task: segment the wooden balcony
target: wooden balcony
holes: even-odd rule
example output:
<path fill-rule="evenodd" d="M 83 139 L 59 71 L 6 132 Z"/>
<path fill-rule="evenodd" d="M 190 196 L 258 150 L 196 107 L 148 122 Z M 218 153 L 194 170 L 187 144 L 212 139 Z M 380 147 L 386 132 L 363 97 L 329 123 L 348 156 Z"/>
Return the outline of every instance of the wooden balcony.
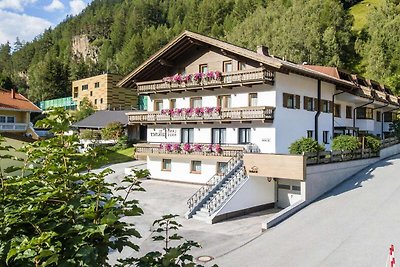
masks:
<path fill-rule="evenodd" d="M 386 95 L 388 96 L 388 100 L 392 103 L 395 104 L 399 104 L 399 100 L 396 96 L 392 95 Z"/>
<path fill-rule="evenodd" d="M 0 131 L 15 132 L 23 132 L 27 130 L 27 128 L 28 124 L 24 123 L 0 123 Z"/>
<path fill-rule="evenodd" d="M 274 72 L 261 68 L 254 68 L 254 69 L 224 73 L 222 73 L 221 79 L 213 79 L 211 80 L 204 78 L 199 81 L 191 81 L 178 83 L 172 82 L 166 82 L 162 80 L 157 80 L 141 82 L 136 82 L 138 94 L 153 94 L 157 93 L 180 92 L 184 91 L 211 90 L 218 88 L 231 88 L 235 86 L 249 86 L 257 84 L 270 83 L 271 85 L 274 81 Z"/>
<path fill-rule="evenodd" d="M 129 124 L 151 124 L 194 123 L 230 122 L 235 121 L 252 121 L 256 120 L 267 121 L 272 121 L 274 117 L 274 107 L 258 106 L 253 107 L 227 108 L 223 108 L 218 112 L 202 113 L 196 114 L 195 112 L 191 113 L 187 113 L 183 112 L 179 114 L 163 114 L 159 111 L 151 112 L 135 112 L 127 113 L 129 121 Z"/>
<path fill-rule="evenodd" d="M 148 156 L 150 155 L 155 156 L 159 155 L 160 156 L 164 156 L 168 155 L 168 157 L 194 157 L 199 158 L 211 156 L 225 157 L 229 158 L 233 157 L 239 153 L 243 153 L 245 149 L 244 146 L 236 146 L 222 145 L 220 151 L 218 152 L 214 150 L 208 151 L 206 148 L 211 144 L 202 144 L 205 149 L 201 151 L 195 151 L 193 150 L 189 152 L 182 150 L 183 144 L 180 144 L 180 150 L 178 151 L 171 149 L 171 152 L 167 149 L 160 147 L 160 144 L 154 144 L 147 143 L 143 144 L 135 144 L 136 150 L 135 156 Z"/>

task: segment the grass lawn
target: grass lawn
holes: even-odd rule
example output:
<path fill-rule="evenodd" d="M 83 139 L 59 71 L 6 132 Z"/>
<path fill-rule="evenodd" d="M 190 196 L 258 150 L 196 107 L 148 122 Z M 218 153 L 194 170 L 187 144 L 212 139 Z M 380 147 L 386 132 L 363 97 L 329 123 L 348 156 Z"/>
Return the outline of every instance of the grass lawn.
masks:
<path fill-rule="evenodd" d="M 134 160 L 133 156 L 134 152 L 134 147 L 130 147 L 125 149 L 115 151 L 109 150 L 108 149 L 104 160 L 102 160 L 95 165 L 94 168 L 99 168 L 105 165 L 119 163 L 130 161 Z"/>
<path fill-rule="evenodd" d="M 354 30 L 359 31 L 364 27 L 367 22 L 368 18 L 368 13 L 376 7 L 380 6 L 383 2 L 383 0 L 364 0 L 357 4 L 352 7 L 351 6 L 350 12 L 354 17 L 353 31 Z"/>
<path fill-rule="evenodd" d="M 11 146 L 17 149 L 18 149 L 27 144 L 27 143 L 18 140 L 7 138 L 5 138 L 5 142 L 2 143 L 3 146 Z M 1 167 L 3 170 L 8 167 L 13 166 L 21 166 L 24 164 L 21 162 L 10 159 L 1 159 L 0 161 Z M 25 157 L 25 153 L 17 152 L 12 150 L 10 151 L 0 151 L 0 155 L 4 155 L 6 154 L 23 158 Z"/>

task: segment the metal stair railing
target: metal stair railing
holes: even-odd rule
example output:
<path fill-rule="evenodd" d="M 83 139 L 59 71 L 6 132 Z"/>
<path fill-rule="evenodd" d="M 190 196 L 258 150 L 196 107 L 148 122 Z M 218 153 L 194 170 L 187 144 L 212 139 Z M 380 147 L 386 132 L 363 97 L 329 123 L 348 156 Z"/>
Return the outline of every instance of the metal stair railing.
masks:
<path fill-rule="evenodd" d="M 209 214 L 210 215 L 225 202 L 228 198 L 247 177 L 246 173 L 245 168 L 246 167 L 242 166 L 241 167 L 237 172 L 233 174 L 231 178 L 227 180 L 226 184 L 223 185 L 216 193 L 214 197 L 210 199 L 206 206 L 207 209 Z"/>
<path fill-rule="evenodd" d="M 217 173 L 213 175 L 209 181 L 197 191 L 188 199 L 187 204 L 189 208 L 189 212 L 192 212 L 204 199 L 207 196 L 234 170 L 240 163 L 241 165 L 241 161 L 243 154 L 242 152 L 239 152 L 234 156 L 227 162 L 227 166 L 226 168 L 222 174 Z"/>

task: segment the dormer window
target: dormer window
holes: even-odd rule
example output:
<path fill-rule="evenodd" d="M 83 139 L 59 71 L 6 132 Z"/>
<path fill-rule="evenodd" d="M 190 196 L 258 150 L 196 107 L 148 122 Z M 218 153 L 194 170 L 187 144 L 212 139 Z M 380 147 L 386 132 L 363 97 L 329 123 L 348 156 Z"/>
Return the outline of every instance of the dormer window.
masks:
<path fill-rule="evenodd" d="M 232 67 L 232 61 L 224 61 L 223 64 L 223 72 L 232 72 L 233 68 Z"/>
<path fill-rule="evenodd" d="M 247 69 L 246 68 L 246 64 L 243 62 L 239 61 L 238 64 L 238 69 L 239 71 Z"/>
<path fill-rule="evenodd" d="M 206 64 L 201 64 L 199 67 L 199 72 L 202 73 L 207 73 L 208 71 L 208 65 Z"/>

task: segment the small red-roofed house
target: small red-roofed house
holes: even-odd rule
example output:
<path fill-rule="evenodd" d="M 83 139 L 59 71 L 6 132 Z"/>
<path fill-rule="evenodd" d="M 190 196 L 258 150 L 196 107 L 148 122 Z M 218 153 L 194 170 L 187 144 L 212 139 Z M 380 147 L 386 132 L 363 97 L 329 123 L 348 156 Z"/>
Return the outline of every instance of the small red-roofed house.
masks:
<path fill-rule="evenodd" d="M 39 138 L 32 126 L 30 122 L 30 115 L 32 112 L 36 112 L 40 113 L 42 110 L 24 96 L 20 94 L 14 90 L 10 90 L 0 89 L 0 134 L 5 133 L 9 133 L 21 135 L 30 136 L 35 139 Z"/>

